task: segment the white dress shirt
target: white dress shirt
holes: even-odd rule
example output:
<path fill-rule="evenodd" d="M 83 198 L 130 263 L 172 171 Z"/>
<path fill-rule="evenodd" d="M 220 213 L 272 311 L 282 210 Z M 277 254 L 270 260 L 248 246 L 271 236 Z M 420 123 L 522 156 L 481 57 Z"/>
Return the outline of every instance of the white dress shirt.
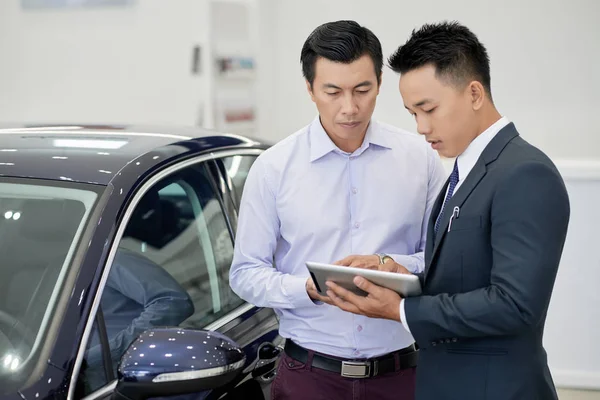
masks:
<path fill-rule="evenodd" d="M 457 192 L 461 185 L 473 168 L 486 147 L 501 129 L 508 125 L 510 121 L 506 117 L 502 117 L 474 139 L 469 145 L 465 151 L 457 157 L 456 161 L 458 169 L 459 180 L 454 190 L 453 195 Z M 404 300 L 402 300 L 400 304 L 400 312 L 402 324 L 409 333 L 410 331 L 406 318 L 404 304 Z M 448 186 L 446 189 L 446 195 L 448 194 Z"/>
<path fill-rule="evenodd" d="M 431 208 L 447 176 L 438 155 L 417 135 L 374 121 L 370 123 L 361 147 L 351 154 L 340 150 L 327 135 L 317 117 L 311 124 L 265 151 L 254 163 L 247 178 L 241 201 L 233 263 L 230 272 L 230 286 L 241 298 L 257 306 L 273 308 L 280 318 L 279 334 L 306 348 L 323 353 L 346 358 L 366 358 L 379 356 L 412 344 L 415 339 L 396 321 L 369 318 L 346 312 L 327 304 L 317 304 L 310 299 L 305 288 L 309 273 L 305 265 L 307 261 L 331 263 L 353 254 L 386 253 L 415 273 L 424 269 L 424 251 L 427 223 Z"/>

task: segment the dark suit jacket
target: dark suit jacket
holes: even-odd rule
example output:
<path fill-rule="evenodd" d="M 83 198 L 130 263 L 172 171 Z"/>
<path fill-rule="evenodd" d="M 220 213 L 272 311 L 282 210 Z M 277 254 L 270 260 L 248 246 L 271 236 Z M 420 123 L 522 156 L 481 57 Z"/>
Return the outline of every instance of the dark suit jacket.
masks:
<path fill-rule="evenodd" d="M 445 187 L 434 206 L 429 223 L 425 259 L 425 270 L 422 276 L 423 295 L 405 299 L 405 313 L 408 325 L 420 349 L 420 357 L 417 372 L 417 399 L 436 400 L 492 400 L 548 400 L 557 398 L 542 342 L 545 319 L 564 244 L 570 212 L 568 196 L 561 176 L 547 156 L 521 138 L 512 123 L 501 130 L 487 146 L 472 170 L 448 203 L 438 232 L 434 239 L 433 226 L 445 196 Z M 450 218 L 455 207 L 459 207 L 458 217 L 453 219 L 448 232 Z"/>

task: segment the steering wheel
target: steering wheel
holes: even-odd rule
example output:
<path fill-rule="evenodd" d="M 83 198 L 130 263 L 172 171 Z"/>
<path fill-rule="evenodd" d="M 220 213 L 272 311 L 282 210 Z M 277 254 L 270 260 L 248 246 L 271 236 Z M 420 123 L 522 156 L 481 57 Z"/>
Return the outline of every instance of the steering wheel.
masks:
<path fill-rule="evenodd" d="M 32 342 L 35 337 L 32 333 L 30 329 L 26 326 L 18 319 L 10 314 L 4 311 L 0 310 L 0 325 L 4 326 L 9 329 L 4 331 L 4 332 L 7 337 L 14 345 L 13 341 L 16 335 L 9 335 L 10 330 L 14 329 L 22 340 L 25 342 L 30 350 L 33 344 Z"/>

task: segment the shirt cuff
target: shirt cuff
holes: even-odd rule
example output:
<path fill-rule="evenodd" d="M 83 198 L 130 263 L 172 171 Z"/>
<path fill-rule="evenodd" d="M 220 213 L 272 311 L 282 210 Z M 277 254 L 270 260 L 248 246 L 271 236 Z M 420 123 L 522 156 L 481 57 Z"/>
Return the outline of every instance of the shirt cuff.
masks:
<path fill-rule="evenodd" d="M 306 290 L 306 284 L 308 277 L 295 276 L 291 275 L 287 275 L 283 280 L 283 291 L 288 301 L 293 308 L 306 307 L 311 306 L 315 306 L 315 302 L 310 298 Z"/>
<path fill-rule="evenodd" d="M 404 303 L 404 299 L 402 299 L 400 303 L 400 314 L 401 322 L 404 328 L 412 335 L 412 334 L 408 325 L 406 318 Z"/>
<path fill-rule="evenodd" d="M 419 262 L 416 258 L 409 255 L 390 255 L 394 260 L 397 263 L 403 266 L 412 273 L 418 273 L 420 269 L 420 264 Z"/>

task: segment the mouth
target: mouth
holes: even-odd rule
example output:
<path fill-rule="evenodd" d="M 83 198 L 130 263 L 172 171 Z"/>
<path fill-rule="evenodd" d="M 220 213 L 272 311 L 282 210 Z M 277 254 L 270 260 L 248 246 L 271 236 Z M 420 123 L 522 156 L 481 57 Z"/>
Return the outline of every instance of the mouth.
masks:
<path fill-rule="evenodd" d="M 436 150 L 441 146 L 442 142 L 438 140 L 432 140 L 428 139 L 427 142 L 430 143 L 431 147 Z"/>
<path fill-rule="evenodd" d="M 342 127 L 349 128 L 354 128 L 361 124 L 359 123 L 361 122 L 343 122 L 338 124 L 342 126 Z"/>

